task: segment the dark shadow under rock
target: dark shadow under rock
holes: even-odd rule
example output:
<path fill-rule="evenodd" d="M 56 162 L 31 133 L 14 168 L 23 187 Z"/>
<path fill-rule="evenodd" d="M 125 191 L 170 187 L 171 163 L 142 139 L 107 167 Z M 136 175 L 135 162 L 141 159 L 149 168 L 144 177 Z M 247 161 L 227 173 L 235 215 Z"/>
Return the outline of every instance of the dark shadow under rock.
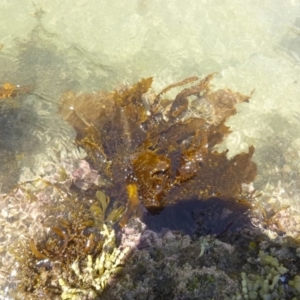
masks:
<path fill-rule="evenodd" d="M 211 198 L 205 201 L 197 200 L 181 201 L 167 206 L 158 214 L 154 215 L 147 213 L 143 215 L 142 220 L 151 231 L 159 232 L 164 229 L 179 230 L 187 234 L 207 235 L 212 234 L 219 236 L 227 231 L 232 232 L 238 231 L 247 226 L 251 226 L 248 215 L 249 204 L 235 201 L 223 200 L 219 198 Z"/>

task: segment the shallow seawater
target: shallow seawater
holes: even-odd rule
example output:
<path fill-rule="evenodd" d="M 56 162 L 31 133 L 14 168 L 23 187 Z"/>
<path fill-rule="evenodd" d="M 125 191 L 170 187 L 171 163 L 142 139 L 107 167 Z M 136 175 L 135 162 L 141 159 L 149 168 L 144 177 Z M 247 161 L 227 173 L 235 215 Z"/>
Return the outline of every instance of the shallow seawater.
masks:
<path fill-rule="evenodd" d="M 212 84 L 212 90 L 227 88 L 251 97 L 249 103 L 236 104 L 237 113 L 225 121 L 231 132 L 216 148 L 219 152 L 227 150 L 228 160 L 254 146 L 253 160 L 257 167 L 257 176 L 248 189 L 253 206 L 265 217 L 288 208 L 293 218 L 300 218 L 300 51 L 300 17 L 300 2 L 292 0 L 287 1 L 269 0 L 244 2 L 240 0 L 229 1 L 172 1 L 162 6 L 161 1 L 134 0 L 124 4 L 119 1 L 91 0 L 67 1 L 23 0 L 22 5 L 3 0 L 0 5 L 0 86 L 8 82 L 17 86 L 19 90 L 17 97 L 0 98 L 0 192 L 2 198 L 21 183 L 39 178 L 50 180 L 59 165 L 70 175 L 86 155 L 85 151 L 75 143 L 76 130 L 57 113 L 64 93 L 71 91 L 77 94 L 120 91 L 144 78 L 153 77 L 152 90 L 157 94 L 167 86 L 192 76 L 202 77 L 215 72 Z M 214 222 L 228 205 L 214 198 L 200 204 L 190 200 L 173 204 L 157 216 L 144 216 L 144 220 L 150 229 L 158 231 L 165 227 L 187 233 L 212 234 L 220 235 L 225 230 L 234 230 L 249 222 L 246 206 L 231 208 L 241 217 L 235 226 L 230 218 L 218 223 Z M 6 253 L 5 242 L 17 239 L 5 225 L 18 221 L 12 204 L 1 200 L 0 257 L 0 269 L 4 268 Z M 300 237 L 300 230 L 285 223 L 280 225 L 280 230 L 296 238 Z M 167 92 L 167 96 L 173 99 L 181 91 L 178 87 Z M 201 212 L 211 216 L 201 223 Z M 22 228 L 26 231 L 31 225 L 25 220 Z M 101 178 L 99 186 L 107 184 L 106 178 Z M 213 206 L 215 215 L 209 214 Z"/>

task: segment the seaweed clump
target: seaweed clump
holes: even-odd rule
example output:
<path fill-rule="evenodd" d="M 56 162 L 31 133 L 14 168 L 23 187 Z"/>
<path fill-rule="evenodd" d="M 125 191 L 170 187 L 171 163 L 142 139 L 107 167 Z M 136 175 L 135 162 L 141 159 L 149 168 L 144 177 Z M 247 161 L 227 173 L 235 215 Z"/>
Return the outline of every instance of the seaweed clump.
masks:
<path fill-rule="evenodd" d="M 125 207 L 115 207 L 110 204 L 110 199 L 99 189 L 95 194 L 82 192 L 76 193 L 68 189 L 59 188 L 59 184 L 47 182 L 41 179 L 20 185 L 17 189 L 8 194 L 6 200 L 14 201 L 33 202 L 35 209 L 42 204 L 42 212 L 39 208 L 39 220 L 35 220 L 35 231 L 24 235 L 7 247 L 8 253 L 16 260 L 15 270 L 11 271 L 17 284 L 15 289 L 9 291 L 9 295 L 15 299 L 72 299 L 94 299 L 102 293 L 111 278 L 122 271 L 124 261 L 128 255 L 129 248 L 117 246 L 115 239 L 115 232 L 112 225 L 121 218 Z M 45 201 L 47 197 L 51 201 Z"/>
<path fill-rule="evenodd" d="M 19 85 L 15 85 L 8 82 L 5 82 L 0 88 L 0 100 L 8 99 L 8 98 L 12 99 L 18 96 L 19 95 L 27 93 L 31 90 L 30 89 L 29 87 L 20 87 Z"/>
<path fill-rule="evenodd" d="M 247 153 L 240 153 L 230 160 L 226 157 L 226 151 L 218 154 L 214 149 L 230 131 L 224 124 L 227 118 L 235 114 L 237 103 L 248 102 L 249 97 L 226 89 L 211 91 L 210 84 L 213 74 L 192 85 L 198 78 L 192 77 L 167 87 L 156 95 L 150 92 L 152 78 L 144 79 L 132 86 L 110 93 L 102 91 L 94 93 L 80 93 L 66 92 L 62 97 L 59 112 L 67 122 L 73 126 L 77 133 L 76 143 L 86 151 L 88 160 L 108 182 L 104 191 L 116 201 L 128 199 L 127 212 L 121 222 L 123 226 L 141 204 L 152 213 L 160 212 L 167 204 L 181 200 L 198 199 L 206 200 L 212 197 L 218 197 L 225 200 L 240 199 L 242 191 L 242 184 L 252 182 L 256 175 L 256 166 L 251 160 L 254 150 L 252 145 Z M 174 100 L 165 98 L 166 92 L 183 85 L 190 85 L 178 93 Z"/>

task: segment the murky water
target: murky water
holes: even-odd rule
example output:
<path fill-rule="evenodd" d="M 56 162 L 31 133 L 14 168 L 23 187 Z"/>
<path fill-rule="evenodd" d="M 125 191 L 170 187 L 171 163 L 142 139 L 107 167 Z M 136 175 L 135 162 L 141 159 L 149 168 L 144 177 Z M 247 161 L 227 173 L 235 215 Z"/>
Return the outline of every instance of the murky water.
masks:
<path fill-rule="evenodd" d="M 0 183 L 1 193 L 6 193 L 19 183 L 36 178 L 46 173 L 50 165 L 67 159 L 84 157 L 83 151 L 78 150 L 74 143 L 75 131 L 56 114 L 60 97 L 67 90 L 92 92 L 101 89 L 110 91 L 125 84 L 131 84 L 145 77 L 154 77 L 154 89 L 158 91 L 167 85 L 193 75 L 202 76 L 216 71 L 214 82 L 215 88 L 226 87 L 251 96 L 250 103 L 238 105 L 238 114 L 226 121 L 232 132 L 219 149 L 229 149 L 228 158 L 248 149 L 251 144 L 256 147 L 254 159 L 258 167 L 258 174 L 253 187 L 263 193 L 259 201 L 270 204 L 277 209 L 290 206 L 296 215 L 300 209 L 300 58 L 300 2 L 295 0 L 281 1 L 277 0 L 251 1 L 232 0 L 224 1 L 215 0 L 211 1 L 151 1 L 137 0 L 128 2 L 87 0 L 73 1 L 35 1 L 23 0 L 21 4 L 6 0 L 0 2 L 0 84 L 8 82 L 28 88 L 30 92 L 22 96 L 17 102 L 0 100 Z"/>

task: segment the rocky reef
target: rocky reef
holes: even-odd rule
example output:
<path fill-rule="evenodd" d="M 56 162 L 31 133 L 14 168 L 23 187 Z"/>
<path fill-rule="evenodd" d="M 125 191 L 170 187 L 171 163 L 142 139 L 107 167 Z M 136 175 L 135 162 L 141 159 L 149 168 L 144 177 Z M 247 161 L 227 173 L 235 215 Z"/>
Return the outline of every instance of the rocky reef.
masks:
<path fill-rule="evenodd" d="M 225 234 L 221 239 L 214 236 L 195 236 L 185 235 L 177 231 L 165 230 L 159 233 L 147 229 L 142 233 L 139 244 L 126 264 L 123 272 L 114 285 L 105 291 L 101 299 L 194 299 L 261 299 L 265 300 L 278 299 L 298 299 L 300 295 L 299 282 L 299 245 L 285 242 L 271 241 L 259 231 L 252 227 L 233 234 Z M 132 220 L 128 227 L 136 228 L 137 220 Z"/>
<path fill-rule="evenodd" d="M 76 131 L 76 144 L 86 152 L 86 160 L 70 159 L 48 165 L 36 179 L 21 183 L 15 188 L 1 196 L 1 217 L 0 248 L 2 256 L 0 270 L 2 291 L 0 299 L 177 299 L 296 299 L 299 295 L 299 243 L 295 239 L 291 242 L 284 239 L 272 241 L 261 231 L 262 227 L 276 230 L 256 201 L 258 196 L 250 185 L 257 173 L 256 166 L 251 160 L 254 153 L 254 146 L 249 147 L 248 153 L 241 153 L 228 160 L 225 152 L 216 152 L 215 148 L 230 132 L 224 121 L 236 113 L 235 104 L 249 101 L 249 97 L 226 89 L 214 91 L 209 87 L 213 74 L 201 79 L 192 77 L 171 85 L 156 94 L 151 90 L 152 78 L 144 79 L 132 86 L 125 86 L 113 92 L 75 93 L 70 91 L 62 94 L 59 113 Z M 0 96 L 6 100 L 26 91 L 9 84 L 0 89 Z M 260 228 L 254 228 L 255 220 L 260 220 Z M 175 97 L 170 96 L 174 89 L 179 90 Z"/>

